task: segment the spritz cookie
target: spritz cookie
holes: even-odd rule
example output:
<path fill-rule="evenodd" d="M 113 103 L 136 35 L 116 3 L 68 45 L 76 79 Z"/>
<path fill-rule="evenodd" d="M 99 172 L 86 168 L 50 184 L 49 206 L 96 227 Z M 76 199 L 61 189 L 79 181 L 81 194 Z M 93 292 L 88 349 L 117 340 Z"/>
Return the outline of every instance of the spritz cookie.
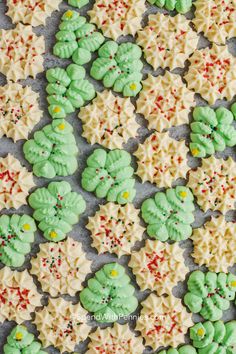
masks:
<path fill-rule="evenodd" d="M 206 2 L 205 0 L 198 0 L 193 3 L 196 8 L 195 15 L 193 22 L 198 32 L 198 33 L 203 32 L 205 36 L 210 41 L 214 42 L 218 44 L 225 44 L 226 40 L 236 36 L 236 0 L 211 0 Z"/>
<path fill-rule="evenodd" d="M 187 59 L 197 49 L 198 39 L 197 33 L 193 31 L 189 25 L 189 21 L 182 15 L 179 14 L 173 17 L 159 13 L 149 15 L 149 21 L 146 27 L 138 32 L 137 44 L 140 45 L 143 49 L 146 60 L 155 70 L 159 67 L 164 68 L 162 69 L 168 68 L 172 70 L 178 67 L 183 68 Z"/>
<path fill-rule="evenodd" d="M 236 256 L 235 252 L 236 246 L 236 227 L 235 223 L 226 221 L 223 215 L 218 218 L 212 218 L 211 221 L 205 223 L 203 227 L 195 229 L 191 237 L 193 241 L 194 249 L 192 255 L 196 263 L 201 266 L 204 265 L 212 272 L 228 272 L 228 268 L 233 266 L 236 262 Z"/>
<path fill-rule="evenodd" d="M 91 261 L 87 260 L 80 243 L 68 237 L 65 241 L 57 243 L 51 242 L 40 244 L 40 250 L 36 257 L 31 260 L 32 267 L 30 273 L 37 276 L 38 280 L 41 284 L 43 291 L 48 293 L 54 297 L 60 294 L 68 294 L 73 297 L 78 291 L 82 290 L 82 283 L 85 279 L 86 275 L 90 272 Z"/>
<path fill-rule="evenodd" d="M 235 189 L 236 175 L 235 163 L 230 156 L 227 160 L 217 159 L 213 156 L 210 157 L 202 160 L 202 166 L 197 168 L 196 170 L 191 170 L 189 174 L 189 180 L 187 186 L 192 189 L 193 193 L 197 199 L 197 203 L 202 209 L 205 213 L 209 209 L 222 212 L 224 214 L 230 209 L 234 209 L 235 202 L 236 198 L 236 187 Z"/>
<path fill-rule="evenodd" d="M 100 354 L 105 353 L 114 354 L 118 353 L 121 354 L 139 354 L 143 352 L 145 348 L 142 343 L 142 336 L 136 336 L 130 329 L 128 324 L 120 325 L 122 324 L 115 323 L 113 327 L 109 327 L 102 329 L 98 327 L 97 330 L 89 335 L 90 340 L 86 354 Z"/>
<path fill-rule="evenodd" d="M 0 32 L 0 70 L 7 78 L 7 80 L 11 80 L 15 82 L 21 79 L 25 79 L 29 76 L 35 78 L 38 73 L 43 72 L 43 55 L 45 51 L 45 42 L 43 36 L 37 36 L 33 31 L 31 26 L 25 26 L 19 23 L 14 29 L 7 30 L 1 29 Z"/>
<path fill-rule="evenodd" d="M 184 78 L 187 82 L 188 88 L 198 93 L 210 104 L 214 104 L 217 99 L 223 99 L 225 98 L 230 101 L 234 97 L 236 88 L 236 73 L 235 68 L 236 64 L 236 60 L 228 50 L 226 46 L 218 46 L 213 44 L 212 48 L 207 48 L 196 50 L 189 60 L 191 64 L 187 73 Z"/>
<path fill-rule="evenodd" d="M 179 178 L 186 178 L 187 173 L 190 168 L 187 164 L 187 157 L 188 149 L 185 145 L 185 141 L 177 141 L 171 138 L 168 133 L 160 133 L 154 132 L 151 136 L 147 138 L 143 144 L 140 144 L 137 150 L 134 154 L 137 158 L 138 168 L 136 173 L 141 179 L 143 183 L 147 181 L 154 183 L 159 187 L 171 187 L 172 183 Z"/>
<path fill-rule="evenodd" d="M 39 338 L 45 348 L 51 345 L 58 349 L 61 353 L 68 352 L 70 353 L 74 351 L 75 345 L 87 338 L 91 328 L 86 323 L 87 312 L 82 308 L 80 304 L 75 305 L 61 298 L 49 299 L 48 305 L 41 310 L 36 312 L 34 322 L 39 332 Z"/>
<path fill-rule="evenodd" d="M 130 261 L 128 265 L 132 268 L 132 273 L 136 276 L 136 280 L 139 286 L 142 291 L 148 289 L 156 291 L 158 295 L 171 294 L 173 287 L 177 285 L 179 281 L 183 281 L 189 270 L 184 263 L 183 251 L 176 243 L 174 244 L 163 243 L 160 241 L 146 240 L 145 246 L 137 252 L 132 252 Z"/>
<path fill-rule="evenodd" d="M 4 209 L 4 208 L 8 209 L 13 208 L 17 209 L 21 206 L 27 204 L 26 198 L 29 194 L 29 190 L 35 186 L 33 179 L 33 174 L 20 164 L 19 160 L 17 160 L 13 155 L 9 154 L 4 158 L 0 156 L 0 210 Z"/>
<path fill-rule="evenodd" d="M 21 22 L 24 24 L 29 24 L 33 26 L 33 27 L 41 25 L 45 25 L 47 18 L 51 16 L 52 12 L 59 9 L 59 5 L 61 2 L 61 0 L 23 0 L 19 1 L 13 0 L 7 0 L 8 11 L 7 11 L 6 15 L 10 17 L 13 23 L 17 23 Z"/>
<path fill-rule="evenodd" d="M 127 143 L 130 138 L 136 138 L 138 128 L 140 127 L 136 121 L 134 111 L 135 109 L 129 98 L 122 98 L 118 96 L 114 96 L 111 91 L 106 90 L 101 93 L 97 93 L 97 97 L 88 105 L 80 109 L 79 116 L 83 123 L 83 132 L 82 136 L 92 145 L 97 143 L 109 149 L 122 148 L 123 144 Z"/>
<path fill-rule="evenodd" d="M 148 121 L 148 128 L 158 130 L 156 131 L 161 132 L 166 129 L 183 124 L 188 124 L 189 122 L 188 116 L 191 110 L 191 107 L 195 106 L 194 93 L 187 89 L 180 76 L 175 74 L 172 74 L 166 71 L 165 75 L 155 77 L 149 74 L 147 79 L 142 82 L 143 88 L 137 101 L 137 113 L 143 114 Z"/>
<path fill-rule="evenodd" d="M 178 12 L 184 14 L 190 10 L 192 5 L 192 0 L 149 0 L 147 1 L 151 4 L 154 4 L 159 7 L 162 8 L 164 8 L 170 11 L 176 10 Z"/>
<path fill-rule="evenodd" d="M 171 295 L 164 297 L 159 297 L 152 293 L 148 298 L 141 303 L 142 307 L 143 307 L 135 329 L 141 332 L 141 334 L 145 341 L 145 345 L 150 347 L 155 350 L 162 346 L 166 347 L 171 346 L 176 347 L 184 342 L 185 338 L 184 337 L 188 330 L 193 324 L 191 316 L 182 304 L 180 299 L 178 299 Z"/>
<path fill-rule="evenodd" d="M 22 272 L 15 271 L 11 271 L 9 267 L 5 267 L 0 270 L 0 323 L 4 322 L 5 320 L 14 321 L 19 324 L 20 324 L 27 320 L 31 320 L 31 315 L 35 310 L 36 307 L 42 306 L 41 301 L 41 297 L 37 290 L 32 278 L 29 274 L 27 270 L 25 270 Z"/>
<path fill-rule="evenodd" d="M 127 1 L 123 0 L 118 1 L 116 0 L 96 0 L 92 10 L 88 11 L 88 14 L 91 18 L 90 22 L 96 24 L 98 28 L 100 28 L 105 36 L 116 40 L 119 36 L 124 35 L 124 36 L 129 34 L 134 36 L 141 27 L 142 16 L 146 9 L 145 0 L 131 0 Z"/>
<path fill-rule="evenodd" d="M 136 241 L 141 241 L 145 228 L 140 225 L 140 219 L 138 215 L 140 210 L 136 209 L 132 204 L 120 205 L 111 202 L 104 205 L 100 205 L 100 208 L 93 217 L 89 217 L 89 221 L 86 227 L 91 233 L 91 236 L 93 240 L 92 246 L 96 248 L 99 254 L 107 252 L 116 254 L 119 257 L 123 255 L 131 253 L 131 249 L 134 245 Z"/>

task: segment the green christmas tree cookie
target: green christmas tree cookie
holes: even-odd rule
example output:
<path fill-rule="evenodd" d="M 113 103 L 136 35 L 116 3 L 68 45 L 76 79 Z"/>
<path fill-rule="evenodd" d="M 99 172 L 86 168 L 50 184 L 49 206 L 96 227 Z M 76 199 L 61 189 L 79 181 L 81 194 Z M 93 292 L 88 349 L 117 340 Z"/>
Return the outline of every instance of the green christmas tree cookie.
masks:
<path fill-rule="evenodd" d="M 76 170 L 78 166 L 77 160 L 78 150 L 75 138 L 73 134 L 73 127 L 67 122 L 65 120 L 57 119 L 52 122 L 52 124 L 45 126 L 42 130 L 38 131 L 34 134 L 34 139 L 29 140 L 23 145 L 23 150 L 25 157 L 33 166 L 33 172 L 37 177 L 53 178 L 56 176 L 65 176 L 72 175 Z"/>
<path fill-rule="evenodd" d="M 191 137 L 190 149 L 194 157 L 206 157 L 207 155 L 211 155 L 218 151 L 223 151 L 227 147 L 231 147 L 236 145 L 236 131 L 232 124 L 234 119 L 233 115 L 231 111 L 223 107 L 218 107 L 215 111 L 209 107 L 196 107 L 193 112 L 193 117 L 194 121 L 191 125 L 191 130 L 190 139 Z"/>
<path fill-rule="evenodd" d="M 194 347 L 198 350 L 198 354 L 236 354 L 236 321 L 230 321 L 226 323 L 219 321 L 213 323 L 209 321 L 202 323 L 198 323 L 190 329 L 190 338 L 192 339 Z"/>
<path fill-rule="evenodd" d="M 193 196 L 189 188 L 182 186 L 177 186 L 176 188 L 168 189 L 164 192 L 157 192 L 154 198 L 150 198 L 144 201 L 141 208 L 142 216 L 144 220 L 148 225 L 147 230 L 148 235 L 153 238 L 158 239 L 163 242 L 169 240 L 179 241 L 184 240 L 191 236 L 192 232 L 191 224 L 193 223 L 194 219 L 193 213 L 194 209 Z"/>
<path fill-rule="evenodd" d="M 34 219 L 39 222 L 39 229 L 43 231 L 45 239 L 56 242 L 63 240 L 66 236 L 66 234 L 72 230 L 72 225 L 78 223 L 79 219 L 79 215 L 85 211 L 86 205 L 82 196 L 75 192 L 72 192 L 70 184 L 65 181 L 60 182 L 51 182 L 47 188 L 39 188 L 31 194 L 28 201 L 30 206 L 35 210 L 33 214 Z"/>
<path fill-rule="evenodd" d="M 94 313 L 95 318 L 97 321 L 102 323 L 107 322 L 116 322 L 120 317 L 127 316 L 136 310 L 138 302 L 134 294 L 135 289 L 130 283 L 130 279 L 125 272 L 125 268 L 117 263 L 111 263 L 106 265 L 94 274 L 96 276 L 88 281 L 88 287 L 83 290 L 80 294 L 80 299 L 83 306 L 87 311 Z"/>
<path fill-rule="evenodd" d="M 47 354 L 45 351 L 41 350 L 41 344 L 38 342 L 34 340 L 34 335 L 28 332 L 27 328 L 24 326 L 17 325 L 11 332 L 9 336 L 7 338 L 7 344 L 5 344 L 3 350 L 3 354 Z"/>
<path fill-rule="evenodd" d="M 177 349 L 171 348 L 167 350 L 163 350 L 157 353 L 160 354 L 197 354 L 197 352 L 194 347 L 193 347 L 190 345 L 184 345 Z"/>
<path fill-rule="evenodd" d="M 184 296 L 184 302 L 192 313 L 199 313 L 204 319 L 212 321 L 217 321 L 222 318 L 223 312 L 228 309 L 230 305 L 230 301 L 235 300 L 236 284 L 236 276 L 231 273 L 226 274 L 224 273 L 218 273 L 218 274 L 211 272 L 204 273 L 200 271 L 194 271 L 190 276 L 187 284 L 189 292 Z"/>
<path fill-rule="evenodd" d="M 86 18 L 79 15 L 79 13 L 75 11 L 67 10 L 62 17 L 62 21 L 59 27 L 60 31 L 56 35 L 57 42 L 54 47 L 53 50 L 54 55 L 64 59 L 68 59 L 72 57 L 72 59 L 75 63 L 79 65 L 83 65 L 87 63 L 91 60 L 92 55 L 90 54 L 98 50 L 105 40 L 104 36 L 96 30 L 96 26 L 87 22 Z"/>
<path fill-rule="evenodd" d="M 184 14 L 190 10 L 192 5 L 192 0 L 147 0 L 150 2 L 148 3 L 154 4 L 162 9 L 163 7 L 170 11 L 175 10 L 179 13 Z"/>
<path fill-rule="evenodd" d="M 113 41 L 108 41 L 98 50 L 99 57 L 93 62 L 90 73 L 94 79 L 103 81 L 103 85 L 107 88 L 112 88 L 116 92 L 122 93 L 125 97 L 132 96 L 136 96 L 142 88 L 141 82 L 142 78 L 142 74 L 141 71 L 143 67 L 142 61 L 140 60 L 142 53 L 141 48 L 135 44 L 131 43 L 123 43 L 119 45 Z"/>
<path fill-rule="evenodd" d="M 132 178 L 134 170 L 130 165 L 131 161 L 131 157 L 129 153 L 124 150 L 117 149 L 107 152 L 103 149 L 96 149 L 89 157 L 87 160 L 87 166 L 82 174 L 82 187 L 89 192 L 94 192 L 98 198 L 105 198 L 111 202 L 117 202 L 120 204 L 125 204 L 132 201 L 134 199 L 136 192 L 134 188 L 135 182 L 134 178 Z"/>
<path fill-rule="evenodd" d="M 89 3 L 89 0 L 68 0 L 68 4 L 75 7 L 80 8 L 81 8 Z"/>
<path fill-rule="evenodd" d="M 71 64 L 65 69 L 57 67 L 47 70 L 46 75 L 47 79 L 49 83 L 46 88 L 46 90 L 49 95 L 47 99 L 49 104 L 48 110 L 52 118 L 65 118 L 69 114 L 75 111 L 75 109 L 81 107 L 88 101 L 92 100 L 95 96 L 95 91 L 93 85 L 89 81 L 85 79 L 85 69 L 81 66 L 75 64 Z"/>
<path fill-rule="evenodd" d="M 34 234 L 36 230 L 36 226 L 34 220 L 30 216 L 26 215 L 19 216 L 15 214 L 10 216 L 6 215 L 0 216 L 0 261 L 4 264 L 10 267 L 18 267 L 22 266 L 25 261 L 25 255 L 29 253 L 31 249 L 31 243 L 34 242 Z"/>

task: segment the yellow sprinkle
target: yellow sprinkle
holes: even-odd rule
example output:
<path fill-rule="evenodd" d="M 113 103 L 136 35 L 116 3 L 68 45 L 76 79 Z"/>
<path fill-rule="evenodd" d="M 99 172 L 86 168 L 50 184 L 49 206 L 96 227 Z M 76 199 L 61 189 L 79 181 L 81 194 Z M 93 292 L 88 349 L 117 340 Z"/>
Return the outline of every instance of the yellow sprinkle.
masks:
<path fill-rule="evenodd" d="M 64 130 L 65 128 L 65 124 L 62 123 L 58 125 L 58 127 L 60 130 Z"/>
<path fill-rule="evenodd" d="M 199 328 L 201 329 L 198 329 L 197 333 L 199 336 L 203 336 L 205 334 L 205 330 L 203 328 Z"/>
<path fill-rule="evenodd" d="M 16 340 L 18 341 L 22 340 L 23 336 L 24 335 L 20 332 L 17 332 L 15 336 Z"/>
<path fill-rule="evenodd" d="M 24 223 L 23 228 L 25 231 L 29 231 L 31 228 L 32 227 L 28 224 L 25 224 Z"/>
<path fill-rule="evenodd" d="M 196 148 L 191 151 L 193 156 L 197 156 L 199 154 L 199 150 Z"/>
<path fill-rule="evenodd" d="M 187 196 L 187 192 L 186 191 L 182 191 L 178 194 L 183 198 L 186 198 Z"/>
<path fill-rule="evenodd" d="M 51 231 L 50 234 L 51 239 L 52 238 L 56 238 L 57 237 L 57 233 L 55 231 Z"/>
<path fill-rule="evenodd" d="M 133 83 L 133 84 L 130 85 L 130 89 L 133 91 L 135 91 L 137 89 L 137 85 Z"/>
<path fill-rule="evenodd" d="M 111 276 L 115 277 L 119 274 L 118 273 L 117 271 L 113 269 L 110 273 Z"/>
<path fill-rule="evenodd" d="M 60 113 L 61 112 L 61 108 L 59 107 L 55 107 L 53 111 L 55 113 Z"/>
<path fill-rule="evenodd" d="M 123 198 L 128 199 L 129 197 L 129 192 L 124 192 L 123 194 Z"/>
<path fill-rule="evenodd" d="M 231 284 L 232 287 L 236 287 L 236 281 L 232 281 Z"/>
<path fill-rule="evenodd" d="M 66 12 L 66 17 L 71 18 L 73 15 L 73 11 L 70 11 L 70 10 Z"/>

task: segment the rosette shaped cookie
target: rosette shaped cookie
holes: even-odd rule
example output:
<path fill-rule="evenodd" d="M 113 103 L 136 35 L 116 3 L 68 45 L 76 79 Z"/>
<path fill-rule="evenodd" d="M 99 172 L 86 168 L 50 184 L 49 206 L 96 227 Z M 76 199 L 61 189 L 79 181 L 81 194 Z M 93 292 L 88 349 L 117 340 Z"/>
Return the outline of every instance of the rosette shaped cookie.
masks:
<path fill-rule="evenodd" d="M 60 182 L 51 182 L 47 188 L 39 188 L 29 196 L 29 205 L 35 210 L 33 216 L 39 223 L 39 229 L 43 231 L 44 237 L 49 240 L 55 242 L 60 241 L 66 237 L 66 234 L 72 230 L 72 225 L 76 224 L 79 220 L 79 215 L 84 212 L 86 205 L 82 196 L 75 192 L 72 192 L 70 184 L 65 181 Z"/>
<path fill-rule="evenodd" d="M 89 192 L 94 192 L 98 198 L 105 198 L 111 202 L 116 202 L 120 204 L 125 204 L 132 201 L 134 199 L 136 192 L 134 188 L 135 182 L 134 178 L 132 178 L 134 170 L 130 165 L 131 161 L 131 157 L 129 153 L 124 150 L 117 149 L 107 152 L 102 149 L 96 149 L 87 160 L 87 166 L 82 174 L 82 187 Z"/>
<path fill-rule="evenodd" d="M 190 10 L 192 5 L 192 0 L 147 0 L 150 2 L 148 3 L 154 4 L 162 9 L 163 7 L 170 11 L 175 10 L 179 13 L 184 14 Z M 175 354 L 174 351 L 173 354 Z"/>
<path fill-rule="evenodd" d="M 236 346 L 236 321 L 230 321 L 226 323 L 219 321 L 213 323 L 209 321 L 201 323 L 195 324 L 190 330 L 190 338 L 192 339 L 194 347 L 196 348 L 199 354 L 235 354 Z"/>
<path fill-rule="evenodd" d="M 191 129 L 192 131 L 190 136 L 191 138 L 190 149 L 194 157 L 206 157 L 206 155 L 211 155 L 218 151 L 223 151 L 227 147 L 233 147 L 236 143 L 236 131 L 232 123 L 234 119 L 232 112 L 224 107 L 218 107 L 215 111 L 209 107 L 196 107 L 193 112 L 194 121 L 191 125 Z"/>
<path fill-rule="evenodd" d="M 45 126 L 42 130 L 38 131 L 34 134 L 34 138 L 26 142 L 23 147 L 25 157 L 33 166 L 33 172 L 37 177 L 54 178 L 56 175 L 61 176 L 65 176 L 72 175 L 76 170 L 78 165 L 77 162 L 77 158 L 78 150 L 75 138 L 73 134 L 73 127 L 67 122 L 65 120 L 57 119 L 52 122 L 52 124 Z"/>
<path fill-rule="evenodd" d="M 142 87 L 141 83 L 142 75 L 141 71 L 143 67 L 142 61 L 140 60 L 142 53 L 141 48 L 135 44 L 131 43 L 123 43 L 119 45 L 113 41 L 108 41 L 98 50 L 99 57 L 93 62 L 90 73 L 94 79 L 103 81 L 103 85 L 107 88 L 112 88 L 116 92 L 122 93 L 125 97 L 134 96 L 138 94 Z"/>
<path fill-rule="evenodd" d="M 75 63 L 79 65 L 83 65 L 87 63 L 91 60 L 91 53 L 92 53 L 98 50 L 105 40 L 104 36 L 96 30 L 96 26 L 87 22 L 86 18 L 79 15 L 79 13 L 75 11 L 67 10 L 62 17 L 62 20 L 59 27 L 60 31 L 56 35 L 57 42 L 54 47 L 53 50 L 54 55 L 64 59 L 68 59 L 72 57 L 72 59 Z"/>
<path fill-rule="evenodd" d="M 34 233 L 36 230 L 36 226 L 34 220 L 30 216 L 26 215 L 19 216 L 15 214 L 10 216 L 6 215 L 0 216 L 0 261 L 4 264 L 11 267 L 18 267 L 22 266 L 25 260 L 25 255 L 29 253 L 31 249 L 31 244 L 34 240 Z"/>
<path fill-rule="evenodd" d="M 138 301 L 134 294 L 135 289 L 130 283 L 130 279 L 125 272 L 125 268 L 117 263 L 111 263 L 106 265 L 94 274 L 96 276 L 88 281 L 88 287 L 83 290 L 80 294 L 80 299 L 83 306 L 87 311 L 94 313 L 94 316 L 97 321 L 102 323 L 107 322 L 115 322 L 120 318 L 128 315 L 135 311 L 138 305 Z"/>
<path fill-rule="evenodd" d="M 47 99 L 49 104 L 49 112 L 52 118 L 65 118 L 69 114 L 75 111 L 76 108 L 80 108 L 84 105 L 86 101 L 92 100 L 95 96 L 95 91 L 93 85 L 89 81 L 85 79 L 85 69 L 81 66 L 75 64 L 71 64 L 65 69 L 58 67 L 52 68 L 46 71 L 46 76 L 49 83 L 46 88 L 46 90 L 49 95 Z"/>
<path fill-rule="evenodd" d="M 184 296 L 184 302 L 189 309 L 193 313 L 199 313 L 204 319 L 212 321 L 217 321 L 223 317 L 223 311 L 228 309 L 230 305 L 230 301 L 235 300 L 236 284 L 236 276 L 231 273 L 216 273 L 210 272 L 204 273 L 200 271 L 195 271 L 191 273 L 187 284 L 189 292 Z"/>
<path fill-rule="evenodd" d="M 17 325 L 11 332 L 9 336 L 7 338 L 7 344 L 4 345 L 3 350 L 3 354 L 46 354 L 46 352 L 42 350 L 41 351 L 42 346 L 39 342 L 35 341 L 34 335 L 28 332 L 27 328 L 25 326 Z"/>
<path fill-rule="evenodd" d="M 155 197 L 144 201 L 141 209 L 143 218 L 148 225 L 147 232 L 150 237 L 158 239 L 163 242 L 169 240 L 179 241 L 184 240 L 191 236 L 192 232 L 191 224 L 193 223 L 194 219 L 193 213 L 194 209 L 193 196 L 189 188 L 182 186 L 178 186 L 175 188 L 169 189 L 165 192 L 160 192 L 156 193 Z"/>
<path fill-rule="evenodd" d="M 197 352 L 195 348 L 190 345 L 185 345 L 178 348 L 179 349 L 171 348 L 167 350 L 163 350 L 160 352 L 157 353 L 160 354 L 197 354 Z"/>

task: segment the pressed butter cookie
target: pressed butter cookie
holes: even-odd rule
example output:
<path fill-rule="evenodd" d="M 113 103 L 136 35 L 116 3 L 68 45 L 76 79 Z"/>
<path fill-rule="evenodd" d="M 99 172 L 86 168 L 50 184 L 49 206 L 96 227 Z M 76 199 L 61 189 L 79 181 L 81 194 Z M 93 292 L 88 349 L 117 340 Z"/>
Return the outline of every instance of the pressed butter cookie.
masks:
<path fill-rule="evenodd" d="M 145 229 L 140 225 L 139 212 L 132 204 L 127 204 L 123 206 L 112 203 L 108 203 L 101 206 L 94 216 L 89 217 L 89 221 L 86 227 L 91 233 L 91 236 L 93 240 L 92 246 L 96 248 L 99 254 L 107 252 L 114 253 L 119 257 L 125 254 L 131 254 L 131 249 L 134 245 L 136 241 L 141 241 Z"/>
<path fill-rule="evenodd" d="M 190 313 L 189 315 L 181 303 L 181 299 L 178 299 L 173 296 L 159 297 L 152 293 L 148 298 L 141 303 L 142 307 L 141 314 L 137 322 L 136 330 L 140 331 L 142 336 L 145 340 L 145 345 L 152 347 L 153 350 L 157 350 L 161 346 L 165 347 L 170 346 L 176 347 L 184 342 L 184 337 L 188 330 L 193 324 Z"/>
<path fill-rule="evenodd" d="M 27 204 L 26 199 L 29 193 L 29 190 L 35 186 L 33 179 L 33 174 L 20 164 L 20 163 L 15 157 L 10 154 L 8 154 L 5 158 L 1 157 L 0 160 L 0 210 L 4 209 L 4 208 L 8 209 L 13 208 L 17 209 L 21 206 Z"/>
<path fill-rule="evenodd" d="M 227 273 L 229 267 L 233 266 L 236 262 L 236 256 L 235 252 L 236 246 L 236 227 L 235 223 L 231 222 L 227 222 L 223 216 L 218 217 L 220 218 L 212 218 L 210 222 L 206 222 L 203 227 L 198 228 L 193 231 L 191 238 L 193 241 L 194 247 L 194 251 L 192 255 L 195 260 L 195 262 L 201 266 L 206 265 L 210 271 L 215 272 L 223 272 Z"/>
<path fill-rule="evenodd" d="M 124 35 L 124 36 L 129 34 L 134 36 L 141 27 L 142 16 L 146 9 L 145 0 L 131 0 L 127 1 L 123 0 L 96 0 L 92 10 L 87 12 L 91 18 L 90 22 L 94 23 L 102 30 L 104 35 L 113 39 L 116 40 L 119 36 Z"/>
<path fill-rule="evenodd" d="M 147 79 L 143 82 L 142 81 L 143 88 L 137 101 L 137 113 L 143 114 L 148 121 L 148 129 L 154 129 L 160 132 L 173 126 L 189 123 L 188 114 L 190 113 L 191 107 L 195 106 L 194 93 L 187 89 L 186 85 L 182 81 L 180 76 L 166 72 L 164 76 L 155 77 L 149 74 Z"/>
<path fill-rule="evenodd" d="M 236 198 L 236 187 L 235 189 L 236 175 L 235 163 L 230 156 L 227 160 L 217 159 L 213 156 L 202 160 L 202 166 L 197 168 L 196 170 L 191 170 L 189 173 L 189 180 L 187 186 L 191 188 L 193 193 L 197 199 L 197 203 L 202 209 L 205 213 L 208 209 L 220 211 L 224 214 L 230 209 L 234 209 L 234 206 Z"/>
<path fill-rule="evenodd" d="M 210 104 L 214 104 L 217 99 L 223 99 L 225 98 L 230 101 L 234 97 L 236 90 L 236 73 L 235 69 L 236 63 L 236 59 L 231 55 L 226 46 L 218 46 L 213 44 L 212 48 L 207 48 L 196 50 L 189 60 L 191 64 L 187 73 L 184 78 L 187 82 L 188 88 L 193 90 L 198 93 Z"/>
<path fill-rule="evenodd" d="M 189 25 L 189 21 L 182 15 L 179 14 L 173 17 L 159 13 L 149 15 L 149 21 L 146 27 L 138 32 L 137 44 L 141 46 L 143 49 L 146 60 L 155 70 L 159 67 L 164 68 L 169 68 L 172 70 L 178 67 L 183 68 L 187 59 L 197 49 L 198 39 L 197 33 L 193 31 Z"/>
<path fill-rule="evenodd" d="M 29 76 L 35 78 L 37 74 L 44 70 L 43 65 L 43 55 L 45 51 L 45 42 L 43 36 L 37 36 L 33 31 L 31 26 L 25 26 L 19 23 L 14 29 L 7 30 L 1 29 L 0 32 L 0 70 L 7 78 L 7 80 L 11 80 L 15 82 L 21 79 L 25 79 Z"/>
<path fill-rule="evenodd" d="M 156 132 L 146 139 L 144 143 L 140 145 L 134 154 L 138 160 L 138 164 L 137 175 L 141 178 L 143 182 L 149 181 L 149 182 L 157 184 L 158 187 L 170 187 L 174 181 L 180 178 L 185 178 L 187 173 L 190 168 L 187 164 L 187 160 L 186 156 L 188 151 L 184 141 L 177 141 L 169 137 L 169 133 L 158 133 Z"/>
<path fill-rule="evenodd" d="M 41 297 L 37 290 L 32 278 L 29 274 L 27 270 L 25 270 L 22 272 L 15 271 L 11 271 L 9 267 L 5 267 L 0 270 L 0 323 L 6 321 L 4 320 L 14 321 L 19 324 L 20 324 L 27 320 L 31 320 L 31 313 L 34 312 L 36 307 L 42 306 L 41 301 Z"/>
<path fill-rule="evenodd" d="M 147 240 L 144 247 L 140 251 L 132 253 L 130 261 L 128 265 L 132 268 L 133 273 L 136 277 L 136 280 L 139 286 L 142 291 L 146 289 L 155 290 L 158 295 L 171 294 L 173 287 L 176 286 L 179 281 L 183 281 L 189 270 L 184 263 L 183 251 L 176 243 L 174 244 L 163 243 L 160 241 Z"/>
<path fill-rule="evenodd" d="M 135 119 L 134 109 L 135 109 L 129 98 L 122 98 L 118 96 L 114 96 L 111 91 L 106 90 L 101 93 L 97 93 L 97 97 L 88 105 L 80 109 L 79 116 L 83 123 L 83 132 L 82 136 L 86 138 L 89 143 L 93 145 L 93 144 L 97 143 L 109 149 L 120 148 L 131 138 L 135 138 L 139 126 Z"/>

